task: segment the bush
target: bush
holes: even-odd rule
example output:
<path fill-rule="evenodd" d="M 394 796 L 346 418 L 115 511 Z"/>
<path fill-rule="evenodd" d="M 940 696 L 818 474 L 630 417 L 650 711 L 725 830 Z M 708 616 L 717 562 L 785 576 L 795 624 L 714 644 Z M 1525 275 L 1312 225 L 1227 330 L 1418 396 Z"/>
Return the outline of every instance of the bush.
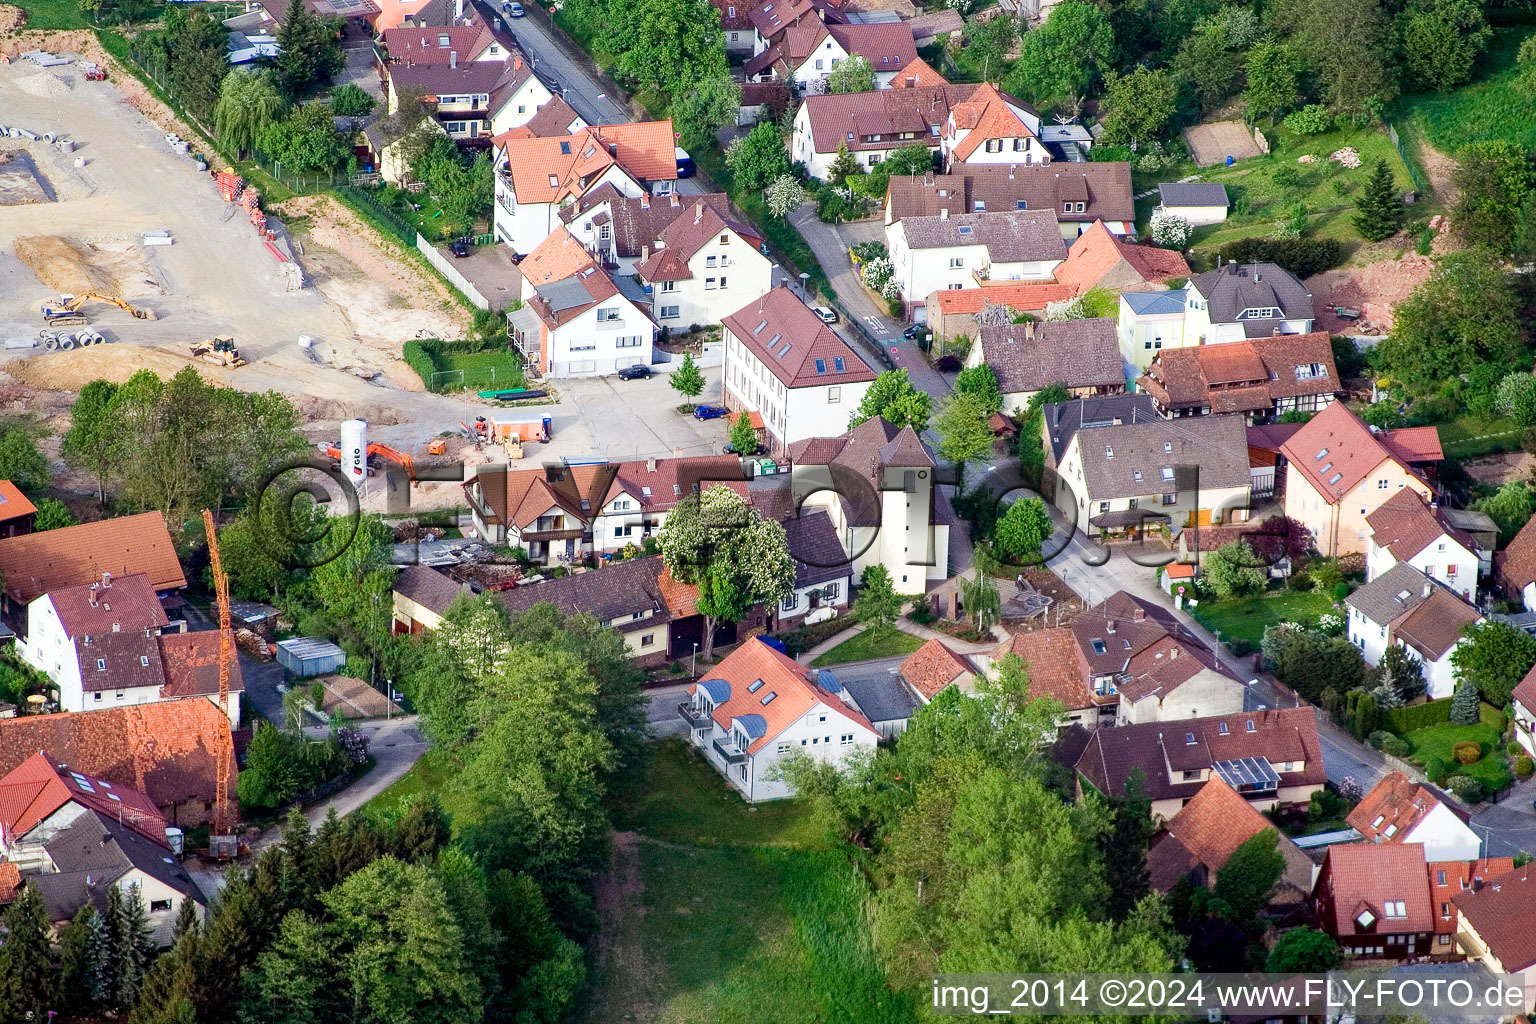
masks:
<path fill-rule="evenodd" d="M 1341 602 L 1349 596 L 1350 588 L 1348 583 L 1341 581 L 1333 586 L 1332 591 L 1332 597 L 1334 601 Z"/>
<path fill-rule="evenodd" d="M 1506 754 L 1511 757 L 1515 757 L 1521 754 L 1522 748 L 1518 741 L 1511 741 L 1507 743 L 1505 749 Z"/>
<path fill-rule="evenodd" d="M 1218 252 L 1225 261 L 1243 263 L 1272 262 L 1300 277 L 1310 276 L 1336 266 L 1342 258 L 1341 244 L 1335 239 L 1305 238 L 1279 239 L 1275 238 L 1249 237 L 1226 243 Z"/>
<path fill-rule="evenodd" d="M 1313 586 L 1313 582 L 1309 573 L 1304 570 L 1300 570 L 1292 573 L 1286 580 L 1287 589 L 1297 592 L 1309 592 Z"/>
<path fill-rule="evenodd" d="M 1155 244 L 1164 248 L 1182 250 L 1188 244 L 1192 231 L 1191 225 L 1185 218 L 1165 210 L 1157 210 L 1152 216 L 1150 223 L 1150 233 Z"/>
<path fill-rule="evenodd" d="M 1251 654 L 1254 648 L 1252 642 L 1245 638 L 1241 637 L 1236 637 L 1228 640 L 1227 645 L 1234 656 L 1241 657 Z"/>
<path fill-rule="evenodd" d="M 1309 800 L 1308 816 L 1313 820 L 1328 820 L 1339 816 L 1344 810 L 1344 802 L 1340 796 L 1332 790 L 1325 787 L 1314 792 Z"/>
<path fill-rule="evenodd" d="M 1492 729 L 1495 733 L 1503 734 L 1508 725 L 1508 719 L 1503 711 L 1487 703 L 1481 703 L 1479 710 L 1479 719 L 1480 723 Z"/>
<path fill-rule="evenodd" d="M 1447 784 L 1451 792 L 1458 798 L 1467 803 L 1477 803 L 1484 797 L 1484 786 L 1477 780 L 1464 775 L 1454 775 L 1447 780 Z"/>
<path fill-rule="evenodd" d="M 1422 764 L 1423 772 L 1430 781 L 1439 784 L 1449 771 L 1449 767 L 1443 759 L 1433 754 L 1425 758 Z"/>
<path fill-rule="evenodd" d="M 1451 698 L 1443 698 L 1419 704 L 1390 709 L 1383 712 L 1383 726 L 1395 734 L 1402 735 L 1424 728 L 1449 722 Z"/>
<path fill-rule="evenodd" d="M 961 368 L 961 364 L 960 360 L 957 356 L 946 354 L 937 361 L 937 369 L 941 372 L 958 372 Z"/>
<path fill-rule="evenodd" d="M 1455 744 L 1453 748 L 1453 757 L 1457 763 L 1464 765 L 1474 764 L 1482 758 L 1481 744 L 1471 741 L 1462 741 Z"/>
<path fill-rule="evenodd" d="M 1370 746 L 1378 750 L 1383 749 L 1383 745 L 1386 741 L 1396 738 L 1391 733 L 1381 729 L 1377 729 L 1369 733 L 1367 740 Z"/>
<path fill-rule="evenodd" d="M 1381 742 L 1380 748 L 1383 753 L 1400 758 L 1407 757 L 1411 751 L 1410 743 L 1400 737 L 1390 734 Z"/>
<path fill-rule="evenodd" d="M 1308 136 L 1321 134 L 1333 129 L 1333 121 L 1325 107 L 1319 104 L 1310 104 L 1286 116 L 1282 123 L 1286 129 L 1296 134 Z"/>
<path fill-rule="evenodd" d="M 1514 770 L 1517 777 L 1523 780 L 1529 778 L 1536 769 L 1536 762 L 1528 755 L 1522 755 L 1515 760 Z"/>

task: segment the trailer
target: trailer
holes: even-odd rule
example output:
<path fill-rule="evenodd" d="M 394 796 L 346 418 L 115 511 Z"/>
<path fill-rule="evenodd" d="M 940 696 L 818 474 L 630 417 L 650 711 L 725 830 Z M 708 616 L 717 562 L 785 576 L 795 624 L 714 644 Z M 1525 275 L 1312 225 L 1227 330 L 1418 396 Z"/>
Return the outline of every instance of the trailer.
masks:
<path fill-rule="evenodd" d="M 478 439 L 499 443 L 511 440 L 524 442 L 529 441 L 548 442 L 552 436 L 552 417 L 546 416 L 515 417 L 477 417 L 469 432 Z"/>

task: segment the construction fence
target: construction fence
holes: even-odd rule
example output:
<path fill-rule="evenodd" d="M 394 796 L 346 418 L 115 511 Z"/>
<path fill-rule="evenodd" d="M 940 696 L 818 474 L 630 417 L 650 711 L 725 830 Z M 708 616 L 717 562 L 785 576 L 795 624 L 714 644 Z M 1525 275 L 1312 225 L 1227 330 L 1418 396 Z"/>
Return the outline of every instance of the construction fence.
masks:
<path fill-rule="evenodd" d="M 1394 125 L 1387 121 L 1386 125 L 1389 138 L 1411 178 L 1417 191 L 1422 194 L 1428 194 L 1432 191 L 1429 186 L 1427 180 L 1420 171 L 1415 161 L 1406 150 Z"/>

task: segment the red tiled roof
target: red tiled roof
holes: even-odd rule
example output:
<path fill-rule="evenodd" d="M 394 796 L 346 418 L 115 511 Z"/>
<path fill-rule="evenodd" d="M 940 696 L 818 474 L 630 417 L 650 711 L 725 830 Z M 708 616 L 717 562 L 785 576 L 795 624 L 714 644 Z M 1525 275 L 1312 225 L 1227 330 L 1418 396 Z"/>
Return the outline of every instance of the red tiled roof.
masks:
<path fill-rule="evenodd" d="M 1280 449 L 1290 463 L 1290 472 L 1299 474 L 1320 494 L 1331 503 L 1336 502 L 1386 460 L 1396 461 L 1406 473 L 1413 474 L 1408 465 L 1387 449 L 1365 423 L 1341 402 L 1334 402 L 1303 425 Z"/>
<path fill-rule="evenodd" d="M 1445 459 L 1437 427 L 1407 427 L 1383 431 L 1378 436 L 1383 445 L 1403 462 L 1413 463 L 1439 461 Z"/>
<path fill-rule="evenodd" d="M 901 664 L 899 672 L 903 679 L 926 700 L 930 700 L 946 687 L 955 682 L 963 675 L 974 675 L 974 669 L 959 655 L 935 637 L 929 640 Z"/>
<path fill-rule="evenodd" d="M 991 83 L 983 83 L 968 99 L 954 105 L 951 110 L 951 116 L 957 129 L 969 129 L 968 135 L 953 149 L 954 159 L 963 162 L 989 139 L 1037 137 L 1011 107 L 1007 99 Z"/>
<path fill-rule="evenodd" d="M 816 670 L 806 668 L 767 644 L 755 639 L 746 642 L 717 665 L 704 673 L 704 678 L 724 680 L 730 687 L 730 699 L 715 705 L 712 717 L 716 724 L 728 732 L 735 718 L 755 715 L 765 720 L 767 730 L 750 744 L 747 753 L 756 753 L 811 710 L 819 703 L 873 733 L 873 728 L 866 717 L 845 704 L 839 696 L 824 690 L 814 682 Z M 702 683 L 689 685 L 688 694 L 693 695 Z M 761 686 L 754 685 L 757 680 L 763 681 Z"/>
<path fill-rule="evenodd" d="M 129 630 L 141 630 L 162 627 L 168 624 L 168 619 L 147 574 L 135 573 L 114 578 L 109 573 L 96 581 L 52 589 L 47 596 L 67 635 L 72 638 Z"/>
<path fill-rule="evenodd" d="M 1536 517 L 1522 527 L 1505 548 L 1495 556 L 1496 571 L 1505 590 L 1512 597 L 1529 584 L 1536 581 Z"/>
<path fill-rule="evenodd" d="M 1147 855 L 1147 865 L 1152 887 L 1162 892 L 1168 892 L 1197 865 L 1204 865 L 1212 882 L 1234 852 L 1251 837 L 1275 826 L 1222 779 L 1212 777 L 1165 825 L 1166 832 L 1155 840 Z"/>
<path fill-rule="evenodd" d="M 144 794 L 126 785 L 114 786 L 111 782 L 83 774 L 60 762 L 45 751 L 38 751 L 0 779 L 0 829 L 7 842 L 15 842 L 70 801 L 104 814 L 132 828 L 158 844 L 165 845 L 165 819 Z"/>
<path fill-rule="evenodd" d="M 1337 845 L 1328 848 L 1323 872 L 1319 878 L 1317 895 L 1323 927 L 1337 938 L 1382 934 L 1432 931 L 1434 926 L 1422 844 L 1365 844 L 1361 845 Z M 1387 901 L 1404 903 L 1405 916 L 1387 918 Z M 1359 916 L 1367 911 L 1373 919 L 1368 928 L 1362 926 Z"/>
<path fill-rule="evenodd" d="M 0 479 L 0 522 L 6 521 L 28 515 L 36 512 L 36 507 L 11 481 Z"/>
<path fill-rule="evenodd" d="M 918 57 L 907 64 L 891 82 L 890 89 L 901 89 L 934 86 L 942 86 L 950 84 L 945 78 L 922 59 Z"/>
<path fill-rule="evenodd" d="M 1039 282 L 1033 283 L 1002 285 L 983 288 L 948 289 L 934 292 L 929 301 L 935 301 L 941 315 L 976 314 L 987 304 L 1005 306 L 1021 312 L 1036 312 L 1044 309 L 1049 303 L 1071 299 L 1077 294 L 1075 287 L 1068 284 Z"/>
<path fill-rule="evenodd" d="M 1029 693 L 1032 698 L 1049 696 L 1059 700 L 1069 712 L 1094 706 L 1077 652 L 1077 645 L 1070 629 L 1062 626 L 1048 629 L 1016 633 L 992 654 L 994 662 L 1011 653 L 1024 661 L 1028 672 Z"/>
<path fill-rule="evenodd" d="M 1513 693 L 1513 699 L 1518 701 L 1529 710 L 1536 711 L 1536 666 L 1532 667 L 1515 687 Z"/>
<path fill-rule="evenodd" d="M 0 540 L 0 575 L 7 593 L 13 600 L 23 604 L 57 588 L 100 580 L 104 572 L 122 576 L 145 572 L 157 591 L 183 588 L 188 585 L 164 520 L 160 512 L 149 512 L 61 528 Z"/>
<path fill-rule="evenodd" d="M 567 197 L 578 197 L 606 170 L 615 164 L 642 181 L 674 180 L 676 176 L 675 137 L 671 120 L 588 127 L 568 136 L 543 138 L 515 138 L 511 132 L 493 138 L 493 144 L 505 151 L 506 164 L 518 203 L 556 203 Z"/>
<path fill-rule="evenodd" d="M 166 681 L 160 692 L 162 697 L 173 698 L 200 696 L 218 696 L 218 663 L 221 647 L 219 629 L 196 632 L 176 633 L 162 633 L 159 638 L 162 662 Z M 237 694 L 244 689 L 239 659 L 232 654 L 229 683 L 231 694 Z"/>
<path fill-rule="evenodd" d="M 388 29 L 382 34 L 385 48 L 391 61 L 406 64 L 448 65 L 455 57 L 460 64 L 471 62 L 495 40 L 490 28 L 482 24 L 417 28 L 404 27 Z"/>
<path fill-rule="evenodd" d="M 724 325 L 773 375 L 790 388 L 871 381 L 877 376 L 866 362 L 821 321 L 809 307 L 786 286 L 782 284 L 722 320 Z M 843 371 L 835 369 L 839 358 L 843 363 Z M 825 372 L 818 372 L 816 365 L 819 361 Z"/>
<path fill-rule="evenodd" d="M 1457 908 L 1507 972 L 1522 972 L 1536 963 L 1536 929 L 1531 926 L 1536 914 L 1536 879 L 1533 875 L 1533 865 L 1529 864 L 1488 879 L 1479 889 L 1459 892 L 1452 898 Z"/>
<path fill-rule="evenodd" d="M 1392 771 L 1382 778 L 1361 800 L 1346 818 L 1348 824 L 1366 838 L 1379 842 L 1405 842 L 1412 829 L 1440 803 L 1438 797 L 1429 789 L 1412 781 L 1403 771 Z"/>
<path fill-rule="evenodd" d="M 1487 881 L 1515 869 L 1513 857 L 1489 857 L 1471 861 L 1429 862 L 1428 870 L 1433 912 L 1436 920 L 1435 929 L 1437 934 L 1452 935 L 1456 934 L 1459 915 L 1455 897 L 1463 891 L 1480 890 Z"/>
<path fill-rule="evenodd" d="M 1366 517 L 1375 545 L 1387 549 L 1399 561 L 1407 560 L 1420 553 L 1442 536 L 1448 537 L 1475 555 L 1477 550 L 1476 541 L 1469 535 L 1446 522 L 1437 507 L 1433 507 L 1417 492 L 1404 487 Z"/>
<path fill-rule="evenodd" d="M 1271 410 L 1279 400 L 1307 396 L 1331 396 L 1342 388 L 1326 331 L 1306 334 L 1286 335 L 1220 344 L 1168 349 L 1159 352 L 1138 384 L 1155 398 L 1160 406 L 1168 410 L 1208 406 L 1213 413 Z M 1301 371 L 1314 365 L 1322 371 L 1315 375 Z"/>
<path fill-rule="evenodd" d="M 1057 267 L 1054 275 L 1057 282 L 1072 285 L 1082 294 L 1096 286 L 1122 260 L 1149 285 L 1164 285 L 1169 279 L 1190 276 L 1191 270 L 1181 254 L 1176 251 L 1129 243 L 1111 233 L 1101 220 L 1097 220 L 1070 247 L 1065 261 Z"/>

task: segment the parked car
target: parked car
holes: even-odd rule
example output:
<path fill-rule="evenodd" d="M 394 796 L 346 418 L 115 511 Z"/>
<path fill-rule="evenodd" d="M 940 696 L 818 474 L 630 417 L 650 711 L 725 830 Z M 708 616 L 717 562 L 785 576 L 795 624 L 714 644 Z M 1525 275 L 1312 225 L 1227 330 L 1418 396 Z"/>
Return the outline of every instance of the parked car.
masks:
<path fill-rule="evenodd" d="M 814 307 L 814 312 L 818 318 L 827 324 L 836 324 L 839 320 L 839 316 L 837 312 L 829 307 L 825 306 Z"/>
<path fill-rule="evenodd" d="M 692 177 L 695 173 L 695 164 L 693 159 L 682 147 L 675 147 L 676 172 L 679 179 Z"/>
<path fill-rule="evenodd" d="M 516 2 L 512 2 L 509 7 L 507 12 L 510 18 L 520 18 L 525 15 L 525 11 L 521 3 Z"/>
<path fill-rule="evenodd" d="M 728 410 L 721 406 L 703 404 L 696 406 L 693 414 L 696 419 L 701 421 L 705 421 L 728 416 Z"/>
<path fill-rule="evenodd" d="M 905 329 L 902 336 L 907 340 L 915 340 L 929 333 L 927 326 L 924 324 L 913 324 Z"/>
<path fill-rule="evenodd" d="M 618 371 L 617 375 L 621 380 L 644 379 L 649 378 L 654 374 L 650 366 L 643 364 L 633 364 Z"/>
<path fill-rule="evenodd" d="M 464 258 L 470 256 L 470 247 L 467 239 L 461 238 L 452 241 L 450 246 L 452 254 L 456 258 Z"/>
<path fill-rule="evenodd" d="M 766 453 L 766 447 L 760 443 L 755 444 L 750 451 L 738 453 L 733 443 L 729 443 L 723 447 L 723 454 L 740 454 L 746 456 L 754 456 Z"/>

